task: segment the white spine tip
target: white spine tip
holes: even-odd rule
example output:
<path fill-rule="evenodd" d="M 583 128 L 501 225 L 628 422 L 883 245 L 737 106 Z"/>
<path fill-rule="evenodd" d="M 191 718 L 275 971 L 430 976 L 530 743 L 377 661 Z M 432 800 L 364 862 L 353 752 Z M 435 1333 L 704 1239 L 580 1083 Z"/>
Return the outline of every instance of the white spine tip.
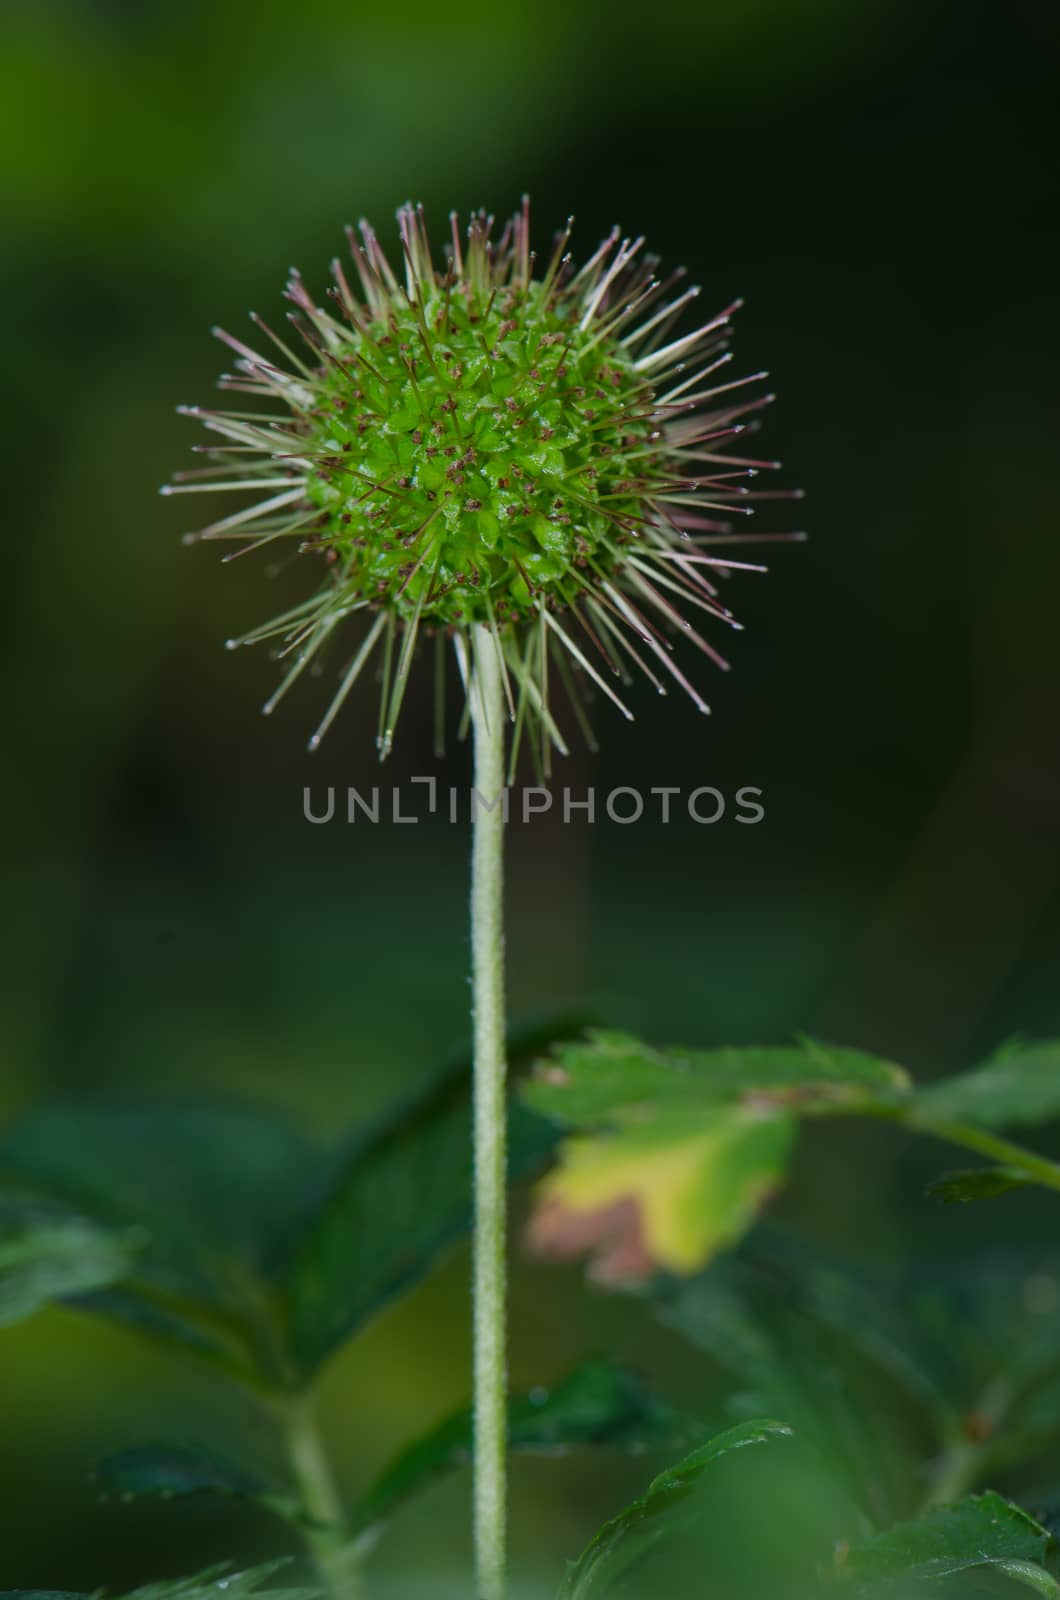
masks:
<path fill-rule="evenodd" d="M 171 495 L 173 491 L 172 486 L 168 484 L 165 484 L 159 487 L 158 492 L 160 496 L 167 496 Z"/>
<path fill-rule="evenodd" d="M 321 734 L 315 734 L 307 741 L 307 752 L 314 753 L 319 749 L 321 742 Z"/>
<path fill-rule="evenodd" d="M 230 638 L 226 640 L 225 639 L 224 648 L 229 651 L 236 650 L 239 646 L 239 640 L 234 638 Z"/>
<path fill-rule="evenodd" d="M 185 546 L 191 545 L 198 541 L 200 535 L 194 532 L 186 533 L 181 536 L 181 544 Z"/>

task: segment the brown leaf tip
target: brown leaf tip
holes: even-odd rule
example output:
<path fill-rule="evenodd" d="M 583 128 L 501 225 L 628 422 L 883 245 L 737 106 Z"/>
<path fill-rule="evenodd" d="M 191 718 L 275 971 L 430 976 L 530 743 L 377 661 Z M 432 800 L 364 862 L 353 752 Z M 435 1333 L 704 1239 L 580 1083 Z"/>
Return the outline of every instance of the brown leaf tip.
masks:
<path fill-rule="evenodd" d="M 558 1197 L 548 1198 L 540 1204 L 527 1225 L 524 1242 L 532 1253 L 554 1260 L 568 1260 L 587 1255 L 591 1256 L 590 1277 L 602 1285 L 644 1282 L 653 1275 L 658 1265 L 646 1243 L 640 1207 L 632 1194 L 618 1198 L 608 1205 L 589 1211 L 574 1210 Z"/>

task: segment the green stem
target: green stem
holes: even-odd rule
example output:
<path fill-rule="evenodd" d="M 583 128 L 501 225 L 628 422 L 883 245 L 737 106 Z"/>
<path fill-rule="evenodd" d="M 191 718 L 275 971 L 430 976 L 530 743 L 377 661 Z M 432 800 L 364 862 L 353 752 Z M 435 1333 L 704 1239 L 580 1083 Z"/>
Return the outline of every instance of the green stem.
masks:
<path fill-rule="evenodd" d="M 504 776 L 505 727 L 502 675 L 495 642 L 485 624 L 475 627 L 470 702 L 474 741 L 474 787 L 472 802 L 471 931 L 474 1046 L 474 1236 L 473 1240 L 474 1432 L 473 1530 L 478 1600 L 504 1600 L 506 1558 L 506 1239 L 507 1137 L 503 910 Z"/>
<path fill-rule="evenodd" d="M 343 1502 L 316 1421 L 309 1395 L 298 1395 L 283 1403 L 280 1416 L 289 1463 L 303 1519 L 302 1529 L 306 1544 L 323 1583 L 332 1600 L 348 1600 L 357 1593 L 359 1552 L 350 1537 Z"/>
<path fill-rule="evenodd" d="M 926 1121 L 920 1122 L 913 1112 L 907 1119 L 908 1126 L 918 1132 L 930 1134 L 949 1143 L 956 1144 L 1005 1166 L 1015 1168 L 1037 1183 L 1055 1190 L 1060 1190 L 1060 1165 L 1025 1148 L 972 1125 L 956 1123 L 938 1124 Z"/>
<path fill-rule="evenodd" d="M 877 1103 L 866 1103 L 857 1108 L 860 1114 L 904 1128 L 908 1132 L 930 1137 L 967 1149 L 999 1165 L 1015 1169 L 1032 1182 L 1060 1192 L 1060 1164 L 972 1124 L 938 1121 L 920 1113 L 915 1101 L 911 1104 L 882 1100 Z M 848 1114 L 842 1103 L 831 1102 L 815 1108 L 817 1114 L 831 1116 Z"/>

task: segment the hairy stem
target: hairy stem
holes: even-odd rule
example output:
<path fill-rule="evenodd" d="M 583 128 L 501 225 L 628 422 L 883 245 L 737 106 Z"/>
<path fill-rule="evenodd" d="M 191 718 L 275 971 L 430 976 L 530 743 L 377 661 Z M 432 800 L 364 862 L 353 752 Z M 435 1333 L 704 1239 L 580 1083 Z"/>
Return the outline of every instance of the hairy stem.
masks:
<path fill-rule="evenodd" d="M 474 1216 L 473 1262 L 474 1372 L 474 1437 L 473 1528 L 478 1600 L 502 1600 L 505 1590 L 506 1542 L 506 1239 L 507 1139 L 503 903 L 503 803 L 505 734 L 501 668 L 491 630 L 481 624 L 475 629 L 470 700 L 474 742 L 474 794 L 472 802 L 471 938 L 474 1047 Z"/>
<path fill-rule="evenodd" d="M 306 1544 L 326 1590 L 333 1600 L 350 1600 L 358 1591 L 358 1551 L 350 1538 L 344 1506 L 308 1396 L 300 1395 L 283 1404 L 281 1420 L 288 1458 L 303 1519 L 303 1532 Z"/>

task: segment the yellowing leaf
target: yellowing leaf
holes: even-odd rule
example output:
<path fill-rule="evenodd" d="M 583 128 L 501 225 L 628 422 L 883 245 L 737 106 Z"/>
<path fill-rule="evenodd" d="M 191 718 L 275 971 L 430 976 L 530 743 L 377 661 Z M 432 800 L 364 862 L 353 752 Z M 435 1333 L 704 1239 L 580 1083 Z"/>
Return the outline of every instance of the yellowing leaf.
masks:
<path fill-rule="evenodd" d="M 783 1179 L 794 1132 L 794 1120 L 785 1113 L 729 1105 L 693 1120 L 670 1114 L 601 1138 L 573 1138 L 561 1145 L 559 1165 L 538 1187 L 537 1204 L 528 1232 L 529 1246 L 541 1254 L 564 1257 L 592 1254 L 595 1276 L 604 1281 L 643 1279 L 659 1268 L 680 1274 L 697 1272 L 716 1252 L 740 1240 L 760 1207 Z"/>

